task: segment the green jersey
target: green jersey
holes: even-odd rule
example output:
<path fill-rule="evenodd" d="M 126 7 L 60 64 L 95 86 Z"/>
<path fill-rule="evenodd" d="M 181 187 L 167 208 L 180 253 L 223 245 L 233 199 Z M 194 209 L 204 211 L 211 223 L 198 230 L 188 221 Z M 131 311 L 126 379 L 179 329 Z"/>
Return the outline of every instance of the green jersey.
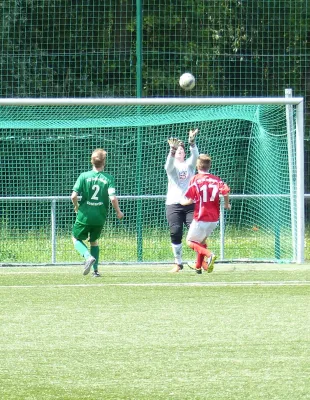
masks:
<path fill-rule="evenodd" d="M 115 192 L 114 177 L 103 171 L 98 172 L 93 170 L 81 174 L 78 178 L 73 188 L 74 191 L 81 195 L 81 199 L 77 215 L 77 221 L 86 225 L 103 225 L 107 217 L 110 202 L 109 200 L 110 196 L 114 196 Z"/>

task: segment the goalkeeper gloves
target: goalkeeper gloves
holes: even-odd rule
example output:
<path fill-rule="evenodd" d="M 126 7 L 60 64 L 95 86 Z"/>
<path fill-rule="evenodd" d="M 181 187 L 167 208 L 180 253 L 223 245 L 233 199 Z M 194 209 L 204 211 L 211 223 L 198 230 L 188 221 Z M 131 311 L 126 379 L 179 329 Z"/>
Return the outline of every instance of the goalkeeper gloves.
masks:
<path fill-rule="evenodd" d="M 168 143 L 170 147 L 171 154 L 174 155 L 175 155 L 177 149 L 182 142 L 179 139 L 172 137 L 168 139 Z"/>
<path fill-rule="evenodd" d="M 192 148 L 195 144 L 195 141 L 197 133 L 198 133 L 198 129 L 194 129 L 196 130 L 190 130 L 189 133 L 188 141 L 191 147 L 192 145 Z"/>

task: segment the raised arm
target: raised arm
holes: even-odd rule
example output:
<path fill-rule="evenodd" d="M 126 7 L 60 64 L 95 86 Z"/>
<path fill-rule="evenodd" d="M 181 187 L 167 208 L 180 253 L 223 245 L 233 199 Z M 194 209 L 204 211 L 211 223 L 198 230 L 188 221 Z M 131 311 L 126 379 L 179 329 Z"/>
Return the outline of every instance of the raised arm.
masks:
<path fill-rule="evenodd" d="M 181 143 L 179 139 L 172 137 L 169 140 L 168 138 L 168 143 L 170 147 L 170 150 L 166 160 L 165 169 L 167 173 L 171 173 L 174 168 L 174 164 L 175 154 L 179 145 Z"/>
<path fill-rule="evenodd" d="M 197 146 L 196 145 L 196 135 L 197 135 L 199 131 L 197 127 L 196 129 L 193 129 L 189 131 L 189 136 L 188 140 L 191 147 Z"/>
<path fill-rule="evenodd" d="M 198 149 L 196 145 L 196 135 L 197 135 L 199 131 L 197 128 L 189 131 L 189 135 L 188 140 L 190 147 L 190 152 L 191 154 L 187 161 L 188 165 L 189 165 L 194 169 L 195 169 L 197 160 L 199 155 L 199 153 Z"/>

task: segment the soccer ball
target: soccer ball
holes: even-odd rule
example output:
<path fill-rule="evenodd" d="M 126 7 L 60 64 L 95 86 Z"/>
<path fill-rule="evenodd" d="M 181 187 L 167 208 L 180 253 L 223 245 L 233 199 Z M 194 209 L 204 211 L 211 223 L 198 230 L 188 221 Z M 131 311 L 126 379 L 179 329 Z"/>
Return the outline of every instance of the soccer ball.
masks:
<path fill-rule="evenodd" d="M 192 74 L 187 72 L 187 73 L 182 74 L 179 80 L 179 83 L 182 89 L 186 90 L 190 90 L 194 88 L 195 84 L 195 78 Z"/>

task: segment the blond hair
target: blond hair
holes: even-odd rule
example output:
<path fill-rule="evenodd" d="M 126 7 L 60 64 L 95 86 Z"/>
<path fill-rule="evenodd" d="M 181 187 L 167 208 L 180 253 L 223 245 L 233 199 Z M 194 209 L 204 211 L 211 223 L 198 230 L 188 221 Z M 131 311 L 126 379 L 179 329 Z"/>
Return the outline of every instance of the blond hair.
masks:
<path fill-rule="evenodd" d="M 211 158 L 209 155 L 205 154 L 200 154 L 197 160 L 196 166 L 197 168 L 197 170 L 202 170 L 200 171 L 208 172 L 211 166 Z"/>
<path fill-rule="evenodd" d="M 94 150 L 91 156 L 91 164 L 96 168 L 101 168 L 105 166 L 106 159 L 107 153 L 106 151 L 100 148 Z"/>

